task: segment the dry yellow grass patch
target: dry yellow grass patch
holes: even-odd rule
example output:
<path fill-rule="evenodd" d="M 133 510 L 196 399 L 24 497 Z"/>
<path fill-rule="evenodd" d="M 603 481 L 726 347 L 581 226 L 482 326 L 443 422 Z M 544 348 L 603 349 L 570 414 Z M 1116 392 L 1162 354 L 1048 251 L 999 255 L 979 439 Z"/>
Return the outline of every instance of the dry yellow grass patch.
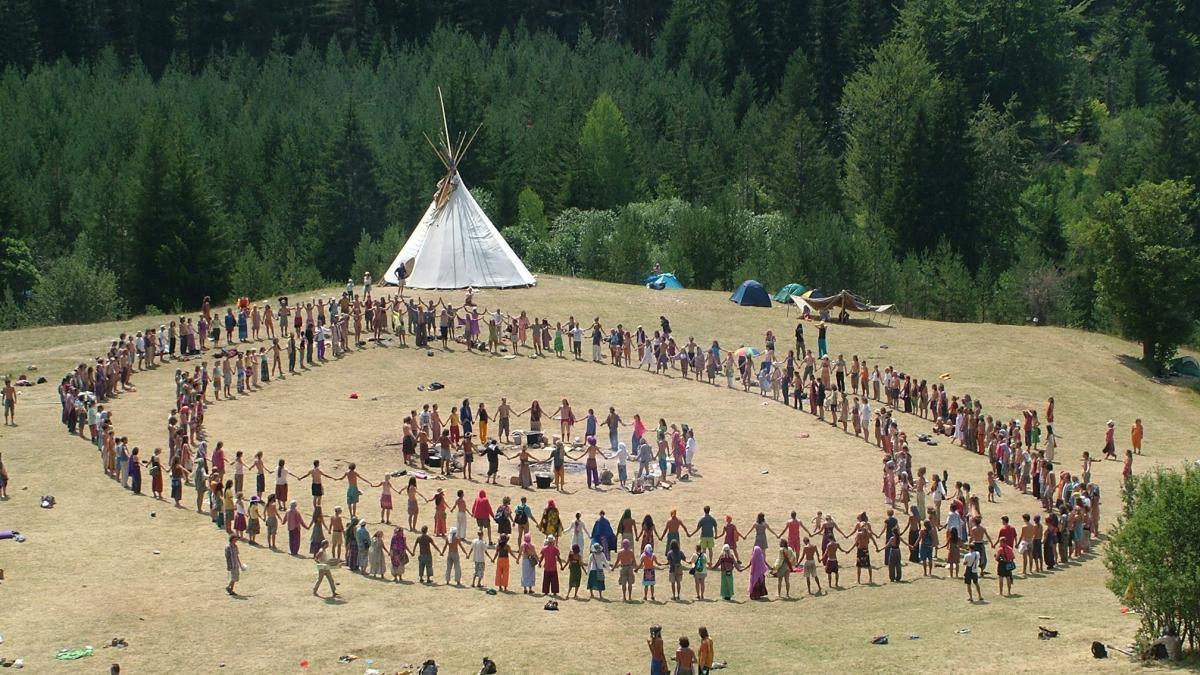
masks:
<path fill-rule="evenodd" d="M 354 652 L 386 672 L 433 656 L 447 673 L 475 672 L 483 655 L 509 673 L 637 672 L 646 670 L 645 628 L 662 623 L 668 644 L 706 624 L 731 672 L 855 671 L 883 667 L 902 671 L 1130 667 L 1122 658 L 1094 663 L 1087 649 L 1093 638 L 1125 645 L 1137 626 L 1103 585 L 1106 575 L 1098 556 L 1044 577 L 1015 580 L 1016 598 L 997 598 L 994 576 L 983 580 L 988 604 L 969 605 L 960 580 L 922 579 L 917 565 L 905 566 L 906 584 L 887 584 L 885 568 L 876 569 L 877 587 L 856 587 L 852 567 L 843 556 L 842 590 L 807 598 L 801 576 L 793 576 L 793 601 L 746 602 L 745 574 L 737 575 L 737 602 L 672 602 L 664 574 L 658 587 L 659 603 L 622 603 L 612 574 L 606 602 L 566 601 L 556 613 L 542 611 L 543 598 L 381 582 L 335 573 L 347 601 L 337 604 L 312 597 L 313 563 L 243 545 L 243 559 L 250 567 L 239 587 L 245 598 L 226 597 L 222 536 L 203 516 L 121 491 L 102 474 L 92 446 L 64 434 L 53 384 L 22 391 L 19 427 L 0 430 L 0 448 L 13 479 L 10 501 L 0 503 L 0 527 L 24 531 L 27 543 L 0 542 L 3 656 L 23 656 L 31 668 L 93 673 L 114 660 L 131 672 L 237 672 L 295 672 L 306 658 L 313 672 L 362 672 L 366 664 L 336 665 L 337 655 Z M 663 522 L 672 507 L 693 527 L 704 503 L 746 527 L 759 510 L 779 529 L 792 509 L 808 520 L 818 509 L 833 513 L 845 527 L 861 509 L 882 520 L 880 456 L 876 448 L 753 394 L 584 362 L 492 358 L 473 354 L 375 346 L 209 409 L 208 435 L 234 449 L 286 457 L 296 473 L 317 457 L 330 473 L 352 460 L 372 480 L 402 465 L 396 440 L 402 416 L 426 402 L 486 401 L 492 411 L 502 395 L 520 407 L 569 397 L 580 419 L 588 407 L 689 423 L 697 429 L 702 480 L 636 497 L 614 490 L 585 491 L 582 474 L 569 476 L 570 494 L 557 497 L 566 519 L 581 511 L 589 525 L 602 508 L 612 517 L 627 507 Z M 1122 450 L 1133 416 L 1144 418 L 1148 456 L 1137 458 L 1137 470 L 1191 460 L 1188 427 L 1198 408 L 1193 391 L 1148 381 L 1121 363 L 1137 347 L 1116 339 L 1064 329 L 948 324 L 903 319 L 891 327 L 831 326 L 830 349 L 930 378 L 949 370 L 951 392 L 977 395 L 991 414 L 1013 415 L 1053 394 L 1058 402 L 1061 459 L 1100 449 L 1105 419 L 1117 418 Z M 665 313 L 678 334 L 727 347 L 760 343 L 771 328 L 786 350 L 796 320 L 783 309 L 738 308 L 723 293 L 665 291 L 546 277 L 535 290 L 480 292 L 478 303 L 565 321 L 567 314 L 653 328 Z M 65 368 L 100 351 L 112 334 L 162 321 L 151 318 L 111 324 L 4 333 L 0 367 L 11 371 L 35 363 L 53 383 Z M 138 389 L 111 404 L 119 432 L 145 451 L 163 443 L 174 367 L 134 376 Z M 982 459 L 946 444 L 914 447 L 914 463 L 982 487 L 987 468 Z M 100 645 L 118 635 L 132 645 L 69 664 L 51 661 L 60 646 Z M 1110 525 L 1118 505 L 1119 463 L 1107 462 L 1093 471 L 1105 495 L 1104 520 Z M 988 521 L 1033 510 L 1035 502 L 1007 491 L 1000 505 L 983 505 Z M 369 489 L 360 510 L 377 521 L 378 490 Z M 1035 639 L 1038 624 L 1056 627 L 1063 637 L 1044 643 Z M 481 485 L 457 478 L 439 485 L 473 494 Z M 327 488 L 326 511 L 344 500 L 341 483 Z M 523 492 L 505 485 L 488 491 L 494 503 Z M 37 508 L 42 493 L 59 497 L 53 511 Z M 553 493 L 527 492 L 536 512 Z M 416 388 L 436 379 L 448 387 L 431 395 Z M 925 430 L 920 419 L 900 417 L 909 432 Z M 293 483 L 292 492 L 305 506 L 308 486 Z M 893 644 L 872 647 L 872 636 L 887 633 Z M 421 521 L 432 524 L 432 509 L 422 508 Z M 502 463 L 502 483 L 516 469 Z M 714 574 L 707 594 L 719 598 Z M 392 521 L 404 521 L 400 499 Z"/>

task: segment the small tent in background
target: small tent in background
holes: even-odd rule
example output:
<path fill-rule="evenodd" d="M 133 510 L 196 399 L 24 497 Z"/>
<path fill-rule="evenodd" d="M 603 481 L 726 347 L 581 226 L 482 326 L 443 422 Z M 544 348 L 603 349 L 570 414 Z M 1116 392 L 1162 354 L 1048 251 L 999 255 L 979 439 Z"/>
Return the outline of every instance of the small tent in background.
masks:
<path fill-rule="evenodd" d="M 771 307 L 771 297 L 761 283 L 755 280 L 745 280 L 731 296 L 731 301 L 743 306 Z"/>
<path fill-rule="evenodd" d="M 646 286 L 651 289 L 656 290 L 677 290 L 685 288 L 673 273 L 662 273 L 649 276 L 646 280 Z"/>
<path fill-rule="evenodd" d="M 1200 364 L 1195 357 L 1185 355 L 1176 358 L 1171 361 L 1169 365 L 1170 372 L 1174 374 L 1196 377 L 1200 377 Z"/>
<path fill-rule="evenodd" d="M 804 285 L 797 283 L 791 283 L 780 289 L 773 297 L 774 301 L 779 303 L 788 304 L 792 303 L 793 301 L 791 296 L 803 294 L 807 289 Z"/>

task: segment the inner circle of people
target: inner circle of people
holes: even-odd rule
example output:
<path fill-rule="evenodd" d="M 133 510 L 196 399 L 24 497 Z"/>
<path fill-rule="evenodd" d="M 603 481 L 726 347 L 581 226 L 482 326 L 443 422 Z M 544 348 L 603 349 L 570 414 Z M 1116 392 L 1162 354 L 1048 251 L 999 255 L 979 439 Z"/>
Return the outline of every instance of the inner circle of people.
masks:
<path fill-rule="evenodd" d="M 196 509 L 229 535 L 224 554 L 231 596 L 244 571 L 239 543 L 279 550 L 279 528 L 286 530 L 286 551 L 299 557 L 305 529 L 317 573 L 314 595 L 325 585 L 338 596 L 333 571 L 340 567 L 368 578 L 401 582 L 414 556 L 419 583 L 462 585 L 462 558 L 470 561 L 470 586 L 510 594 L 510 564 L 518 566 L 521 593 L 547 595 L 562 594 L 559 572 L 567 572 L 565 597 L 604 598 L 609 573 L 616 572 L 624 600 L 654 601 L 659 571 L 666 571 L 672 600 L 684 600 L 684 574 L 691 576 L 695 600 L 708 600 L 707 575 L 716 571 L 722 600 L 735 600 L 735 573 L 745 572 L 748 598 L 768 601 L 772 577 L 777 597 L 791 597 L 791 575 L 800 574 L 810 595 L 841 587 L 839 554 L 852 554 L 856 584 L 874 585 L 873 553 L 881 553 L 889 581 L 901 581 L 906 559 L 932 578 L 938 563 L 967 586 L 968 601 L 983 600 L 979 582 L 993 557 L 1000 595 L 1011 594 L 1019 556 L 1022 576 L 1055 569 L 1088 554 L 1099 522 L 1100 489 L 1091 479 L 1093 456 L 1083 451 L 1077 473 L 1055 464 L 1054 399 L 1007 422 L 986 414 L 978 397 L 949 395 L 944 382 L 921 381 L 893 367 L 828 353 L 826 322 L 804 314 L 795 327 L 795 346 L 781 357 L 773 331 L 765 332 L 763 349 L 678 341 L 666 316 L 654 332 L 568 318 L 566 323 L 479 307 L 468 289 L 462 308 L 397 293 L 375 297 L 367 274 L 361 296 L 350 282 L 342 296 L 293 305 L 287 297 L 254 306 L 244 297 L 221 318 L 205 297 L 199 314 L 117 338 L 106 352 L 61 378 L 62 422 L 70 434 L 87 437 L 100 453 L 103 470 L 124 488 L 141 495 L 143 469 L 150 475 L 152 496 L 184 509 L 184 485 L 194 488 Z M 205 409 L 215 401 L 237 399 L 321 362 L 386 343 L 448 349 L 452 341 L 477 352 L 584 360 L 582 343 L 590 338 L 592 361 L 642 369 L 665 376 L 769 397 L 859 439 L 879 450 L 885 511 L 879 529 L 865 511 L 839 523 L 830 512 L 801 517 L 793 510 L 776 530 L 763 511 L 742 525 L 704 505 L 702 513 L 635 516 L 632 509 L 566 518 L 553 497 L 536 510 L 527 496 L 490 500 L 486 489 L 425 488 L 456 473 L 474 483 L 476 454 L 487 460 L 484 485 L 498 485 L 500 458 L 518 462 L 512 485 L 565 489 L 567 468 L 582 458 L 587 489 L 599 491 L 615 483 L 610 470 L 598 471 L 598 460 L 616 460 L 616 489 L 630 494 L 678 486 L 697 478 L 695 429 L 660 418 L 652 429 L 637 415 L 627 422 L 613 407 L 583 412 L 564 398 L 551 409 L 535 400 L 521 410 L 502 397 L 494 409 L 463 399 L 443 417 L 436 401 L 404 417 L 401 446 L 407 469 L 370 480 L 351 463 L 338 475 L 324 472 L 318 459 L 296 474 L 281 457 L 273 468 L 259 451 L 251 459 L 216 440 L 210 452 L 204 428 Z M 914 464 L 909 435 L 899 427 L 901 411 L 933 426 L 913 444 L 937 445 L 938 438 L 987 458 L 986 503 L 1001 499 L 1003 484 L 1037 499 L 1038 513 L 1002 517 L 995 535 L 986 526 L 978 492 L 968 483 Z M 167 423 L 167 457 L 156 447 L 148 458 L 115 429 L 115 419 L 103 403 L 133 389 L 133 373 L 191 360 L 199 362 L 175 371 L 176 396 Z M 1134 423 L 1122 473 L 1128 481 L 1145 432 L 1139 419 Z M 329 482 L 345 482 L 345 507 L 323 504 Z M 311 505 L 289 498 L 289 480 L 310 482 Z M 1104 430 L 1103 458 L 1117 460 L 1114 419 Z M 378 489 L 379 518 L 361 504 L 366 489 Z M 392 524 L 393 496 L 405 500 L 406 522 Z M 814 320 L 818 352 L 806 348 L 804 325 Z M 15 421 L 16 395 L 6 380 L 6 413 Z M 432 526 L 421 523 L 422 505 L 432 503 Z M 606 449 L 597 443 L 597 430 L 608 431 Z M 512 430 L 514 418 L 527 421 L 528 430 Z M 551 421 L 558 434 L 548 438 L 542 424 Z M 630 427 L 629 444 L 620 440 L 620 427 Z"/>

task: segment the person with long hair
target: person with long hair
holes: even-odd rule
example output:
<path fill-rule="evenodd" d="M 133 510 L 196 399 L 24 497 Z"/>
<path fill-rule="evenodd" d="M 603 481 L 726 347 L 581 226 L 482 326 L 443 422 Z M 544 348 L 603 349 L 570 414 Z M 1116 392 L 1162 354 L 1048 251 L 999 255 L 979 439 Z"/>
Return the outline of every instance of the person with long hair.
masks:
<path fill-rule="evenodd" d="M 765 553 L 762 548 L 758 546 L 754 546 L 749 565 L 750 574 L 749 579 L 748 591 L 750 599 L 755 600 L 767 597 L 768 593 L 765 582 L 765 578 L 769 568 L 765 557 Z"/>
<path fill-rule="evenodd" d="M 503 533 L 499 535 L 499 539 L 494 552 L 491 556 L 491 560 L 496 564 L 496 569 L 494 583 L 501 592 L 508 592 L 509 588 L 509 582 L 510 560 L 512 553 L 509 543 L 509 534 Z"/>

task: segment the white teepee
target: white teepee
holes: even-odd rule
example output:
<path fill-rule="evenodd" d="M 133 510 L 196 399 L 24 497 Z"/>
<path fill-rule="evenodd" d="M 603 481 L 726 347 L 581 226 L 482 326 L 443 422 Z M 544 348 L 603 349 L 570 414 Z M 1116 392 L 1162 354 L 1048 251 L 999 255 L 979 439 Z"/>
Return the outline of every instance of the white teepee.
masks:
<path fill-rule="evenodd" d="M 447 169 L 446 176 L 440 181 L 431 204 L 386 273 L 384 279 L 387 283 L 398 284 L 403 273 L 406 286 L 425 289 L 496 288 L 533 286 L 536 280 L 477 203 L 461 180 L 457 167 L 471 141 L 460 135 L 457 145 L 451 142 L 443 106 L 444 132 L 444 149 L 433 148 Z"/>

